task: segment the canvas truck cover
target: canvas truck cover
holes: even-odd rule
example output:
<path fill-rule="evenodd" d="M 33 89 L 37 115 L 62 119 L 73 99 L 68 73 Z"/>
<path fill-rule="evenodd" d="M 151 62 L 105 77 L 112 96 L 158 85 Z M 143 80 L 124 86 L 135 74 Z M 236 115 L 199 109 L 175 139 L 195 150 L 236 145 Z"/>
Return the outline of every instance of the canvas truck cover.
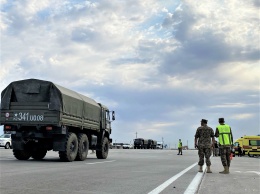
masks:
<path fill-rule="evenodd" d="M 10 110 L 10 102 L 49 102 L 49 110 L 54 110 L 62 112 L 69 115 L 81 118 L 86 118 L 95 121 L 100 121 L 100 106 L 92 99 L 73 91 L 53 83 L 52 82 L 35 79 L 29 79 L 25 80 L 16 81 L 11 83 L 2 91 L 1 96 L 1 110 Z"/>

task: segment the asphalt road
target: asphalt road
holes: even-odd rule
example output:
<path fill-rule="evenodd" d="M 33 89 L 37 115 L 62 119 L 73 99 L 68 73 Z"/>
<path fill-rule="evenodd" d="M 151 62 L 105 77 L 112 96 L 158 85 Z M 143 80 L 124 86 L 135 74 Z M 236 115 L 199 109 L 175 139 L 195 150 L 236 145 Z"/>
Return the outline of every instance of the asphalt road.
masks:
<path fill-rule="evenodd" d="M 177 156 L 177 150 L 130 150 L 114 149 L 110 150 L 108 158 L 104 160 L 97 159 L 95 155 L 90 152 L 86 161 L 60 162 L 57 152 L 48 152 L 44 160 L 36 161 L 32 159 L 25 161 L 20 161 L 14 158 L 11 150 L 0 149 L 0 170 L 1 174 L 0 187 L 0 193 L 7 194 L 14 193 L 25 194 L 70 194 L 74 193 L 79 194 L 141 194 L 149 193 L 151 194 L 158 193 L 166 194 L 175 193 L 195 193 L 199 186 L 198 193 L 208 193 L 208 189 L 212 189 L 211 184 L 217 179 L 222 179 L 216 170 L 222 170 L 220 163 L 220 158 L 212 158 L 216 164 L 212 174 L 198 173 L 197 161 L 198 161 L 197 151 L 193 150 L 183 151 L 183 156 Z M 259 172 L 250 174 L 254 180 L 249 187 L 255 187 L 254 191 L 259 194 L 259 178 L 260 174 L 259 170 L 259 159 L 244 157 L 245 164 L 250 165 L 249 160 L 256 162 L 251 171 Z M 215 189 L 214 193 L 219 193 Z M 235 160 L 242 161 L 240 158 Z M 238 173 L 232 173 L 238 176 Z M 233 193 L 232 191 L 227 193 Z"/>

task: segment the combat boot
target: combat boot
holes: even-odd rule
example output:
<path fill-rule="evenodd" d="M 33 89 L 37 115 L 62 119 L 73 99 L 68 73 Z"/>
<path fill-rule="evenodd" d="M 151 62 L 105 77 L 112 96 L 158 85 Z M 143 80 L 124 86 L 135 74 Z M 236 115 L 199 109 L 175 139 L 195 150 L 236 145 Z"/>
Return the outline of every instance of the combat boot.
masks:
<path fill-rule="evenodd" d="M 207 173 L 212 173 L 211 168 L 210 170 L 210 166 L 207 166 Z"/>
<path fill-rule="evenodd" d="M 229 171 L 228 166 L 224 166 L 224 171 L 219 172 L 219 173 L 224 174 L 229 174 Z"/>
<path fill-rule="evenodd" d="M 203 166 L 199 166 L 199 168 L 198 172 L 203 172 L 202 167 Z"/>

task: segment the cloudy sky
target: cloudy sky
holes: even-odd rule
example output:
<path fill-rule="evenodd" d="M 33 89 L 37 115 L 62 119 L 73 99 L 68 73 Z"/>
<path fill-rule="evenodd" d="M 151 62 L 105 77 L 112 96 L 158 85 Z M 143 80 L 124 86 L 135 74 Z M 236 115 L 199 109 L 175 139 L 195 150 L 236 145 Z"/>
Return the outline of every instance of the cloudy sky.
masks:
<path fill-rule="evenodd" d="M 182 139 L 184 145 L 193 146 L 195 132 L 202 118 L 209 120 L 208 125 L 215 129 L 218 124 L 218 118 L 223 116 L 232 129 L 235 139 L 245 135 L 253 135 L 260 134 L 259 128 L 260 70 L 259 60 L 260 56 L 259 50 L 260 40 L 259 27 L 260 11 L 260 1 L 256 0 L 206 0 L 202 1 L 186 0 L 88 0 L 0 0 L 1 4 L 1 49 L 0 90 L 2 91 L 10 82 L 23 79 L 33 78 L 51 81 L 90 97 L 116 111 L 116 119 L 113 123 L 112 139 L 117 142 L 131 142 L 136 136 L 141 137 L 162 140 L 173 148 L 177 143 L 178 139 Z"/>

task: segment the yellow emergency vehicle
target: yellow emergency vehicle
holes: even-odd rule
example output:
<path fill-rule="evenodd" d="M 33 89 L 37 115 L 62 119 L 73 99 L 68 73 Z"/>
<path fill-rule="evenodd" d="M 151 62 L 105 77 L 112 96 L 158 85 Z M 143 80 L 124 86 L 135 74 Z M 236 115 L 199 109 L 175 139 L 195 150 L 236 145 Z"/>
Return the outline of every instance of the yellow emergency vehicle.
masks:
<path fill-rule="evenodd" d="M 234 143 L 235 154 L 238 154 L 238 143 L 241 146 L 242 150 L 242 154 L 245 155 L 245 154 L 249 156 L 249 157 L 256 156 L 260 156 L 260 137 L 259 135 L 257 136 L 244 136 L 236 140 Z"/>

